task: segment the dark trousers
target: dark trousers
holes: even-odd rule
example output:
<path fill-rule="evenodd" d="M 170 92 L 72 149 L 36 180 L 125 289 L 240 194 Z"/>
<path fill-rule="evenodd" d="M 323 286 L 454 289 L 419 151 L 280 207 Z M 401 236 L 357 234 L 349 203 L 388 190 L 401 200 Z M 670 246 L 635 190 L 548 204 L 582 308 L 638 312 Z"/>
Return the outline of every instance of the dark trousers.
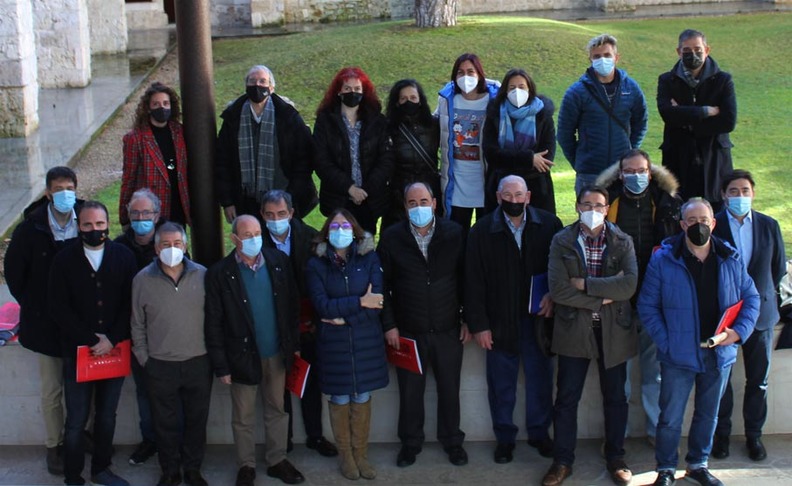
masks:
<path fill-rule="evenodd" d="M 464 230 L 463 234 L 467 235 L 471 227 L 471 221 L 474 209 L 475 209 L 477 219 L 481 218 L 486 214 L 485 207 L 475 208 L 468 208 L 453 206 L 452 205 L 449 217 L 449 219 L 461 225 Z"/>
<path fill-rule="evenodd" d="M 359 205 L 354 204 L 350 199 L 347 203 L 345 208 L 350 211 L 364 230 L 374 235 L 376 234 L 376 230 L 378 217 L 374 215 L 368 202 L 366 201 Z"/>
<path fill-rule="evenodd" d="M 85 483 L 81 477 L 85 461 L 83 434 L 89 418 L 92 398 L 94 406 L 94 421 L 93 432 L 94 448 L 91 461 L 91 475 L 98 474 L 110 466 L 113 440 L 116 420 L 116 412 L 124 379 L 123 377 L 111 379 L 77 383 L 76 378 L 76 362 L 74 357 L 63 357 L 64 373 L 64 385 L 66 412 L 64 443 L 64 467 L 66 484 L 80 485 Z"/>
<path fill-rule="evenodd" d="M 532 440 L 541 440 L 549 437 L 548 431 L 552 417 L 552 393 L 553 363 L 551 358 L 545 356 L 537 342 L 533 318 L 529 317 L 521 320 L 519 338 L 519 355 L 498 350 L 486 351 L 486 370 L 489 404 L 494 433 L 499 443 L 515 444 L 518 428 L 513 421 L 513 413 L 516 403 L 516 393 L 520 361 L 522 361 L 525 378 L 525 404 L 526 430 L 528 438 Z"/>
<path fill-rule="evenodd" d="M 754 331 L 742 346 L 746 380 L 743 407 L 743 414 L 746 437 L 753 438 L 761 437 L 762 429 L 767 417 L 767 389 L 771 358 L 773 334 L 773 328 L 761 331 Z M 730 372 L 726 387 L 726 389 L 720 402 L 717 425 L 715 434 L 721 436 L 730 436 L 732 429 L 731 417 L 734 406 Z"/>
<path fill-rule="evenodd" d="M 133 354 L 131 361 L 131 365 L 132 373 L 136 389 L 136 399 L 139 415 L 139 426 L 141 434 L 143 440 L 148 442 L 155 443 L 156 439 L 150 405 L 148 396 L 145 371 Z"/>
<path fill-rule="evenodd" d="M 577 424 L 578 406 L 584 386 L 590 359 L 564 356 L 558 355 L 557 395 L 554 410 L 554 433 L 555 445 L 554 456 L 555 462 L 571 466 L 574 462 L 577 433 Z M 627 376 L 625 362 L 608 369 L 604 368 L 601 328 L 595 328 L 594 332 L 600 357 L 597 361 L 601 394 L 603 399 L 605 430 L 605 457 L 608 461 L 621 458 L 626 454 L 623 447 L 628 417 L 628 405 L 624 389 Z"/>
<path fill-rule="evenodd" d="M 416 340 L 419 354 L 423 366 L 424 374 L 420 375 L 400 368 L 396 369 L 399 388 L 400 406 L 399 410 L 398 435 L 403 445 L 418 448 L 422 447 L 425 438 L 424 429 L 425 415 L 424 400 L 427 368 L 431 366 L 435 378 L 437 393 L 437 439 L 445 447 L 461 445 L 466 435 L 460 429 L 460 405 L 459 394 L 463 347 L 459 339 L 459 329 L 453 329 L 445 332 L 416 334 L 404 333 L 402 335 Z"/>
<path fill-rule="evenodd" d="M 211 364 L 207 354 L 184 361 L 166 361 L 149 358 L 145 367 L 149 396 L 157 439 L 160 467 L 164 473 L 176 473 L 180 471 L 180 464 L 184 470 L 199 470 L 203 460 L 206 442 L 206 430 L 210 401 L 212 382 Z"/>
<path fill-rule="evenodd" d="M 312 365 L 307 380 L 304 393 L 300 403 L 301 411 L 306 435 L 308 441 L 320 439 L 323 435 L 322 424 L 322 396 L 319 381 L 319 373 L 316 346 L 316 338 L 314 333 L 300 333 L 300 343 L 301 357 Z M 284 397 L 284 409 L 289 414 L 288 433 L 289 440 L 293 438 L 292 419 L 292 409 L 291 392 L 286 389 Z"/>

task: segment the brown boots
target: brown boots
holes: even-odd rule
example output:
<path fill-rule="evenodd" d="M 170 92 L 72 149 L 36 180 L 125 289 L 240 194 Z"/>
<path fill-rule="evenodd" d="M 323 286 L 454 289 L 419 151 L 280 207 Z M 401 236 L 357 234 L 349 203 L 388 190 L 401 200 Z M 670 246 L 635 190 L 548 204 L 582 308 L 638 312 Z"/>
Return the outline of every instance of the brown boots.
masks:
<path fill-rule="evenodd" d="M 376 471 L 368 461 L 367 456 L 371 411 L 371 400 L 361 404 L 353 403 L 342 405 L 329 403 L 330 420 L 337 448 L 339 452 L 340 466 L 342 474 L 345 478 L 353 480 L 362 477 L 366 479 L 375 479 Z"/>

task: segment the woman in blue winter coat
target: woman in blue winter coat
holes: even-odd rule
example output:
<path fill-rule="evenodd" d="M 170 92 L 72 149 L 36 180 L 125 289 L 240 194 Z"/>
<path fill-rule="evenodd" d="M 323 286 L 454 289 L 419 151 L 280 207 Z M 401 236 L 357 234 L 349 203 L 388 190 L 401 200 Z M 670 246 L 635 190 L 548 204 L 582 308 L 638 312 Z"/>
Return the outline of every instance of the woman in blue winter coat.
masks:
<path fill-rule="evenodd" d="M 372 235 L 364 231 L 351 213 L 345 209 L 337 209 L 331 213 L 317 237 L 314 257 L 307 263 L 306 278 L 309 293 L 316 311 L 322 319 L 318 329 L 317 345 L 322 393 L 330 395 L 330 420 L 339 452 L 342 475 L 349 479 L 365 478 L 373 479 L 377 472 L 367 461 L 367 451 L 371 412 L 370 392 L 388 385 L 388 373 L 380 314 L 383 305 L 382 274 Z"/>

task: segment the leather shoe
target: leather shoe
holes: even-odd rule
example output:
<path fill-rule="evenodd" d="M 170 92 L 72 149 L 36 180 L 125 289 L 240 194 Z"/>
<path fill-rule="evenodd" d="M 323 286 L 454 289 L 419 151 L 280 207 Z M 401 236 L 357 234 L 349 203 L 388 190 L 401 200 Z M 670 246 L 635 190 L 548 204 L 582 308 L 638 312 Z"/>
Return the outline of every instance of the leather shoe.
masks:
<path fill-rule="evenodd" d="M 256 476 L 256 472 L 255 468 L 248 466 L 242 466 L 238 471 L 236 479 L 235 486 L 254 486 Z"/>
<path fill-rule="evenodd" d="M 716 478 L 709 472 L 707 468 L 700 468 L 693 470 L 687 470 L 685 476 L 685 480 L 703 486 L 724 486 L 722 482 Z"/>
<path fill-rule="evenodd" d="M 268 476 L 279 479 L 286 484 L 297 484 L 301 483 L 306 479 L 286 458 L 274 466 L 268 467 L 267 472 Z"/>
<path fill-rule="evenodd" d="M 613 459 L 607 463 L 606 467 L 614 483 L 621 486 L 627 485 L 632 479 L 632 473 L 626 463 L 621 459 Z"/>
<path fill-rule="evenodd" d="M 173 473 L 163 473 L 160 477 L 159 482 L 158 480 L 157 486 L 177 486 L 181 484 L 182 480 L 181 474 L 177 472 Z"/>
<path fill-rule="evenodd" d="M 468 464 L 468 456 L 464 448 L 460 445 L 455 445 L 444 448 L 445 452 L 448 454 L 449 462 L 456 466 L 462 466 Z"/>
<path fill-rule="evenodd" d="M 321 455 L 325 457 L 334 457 L 338 455 L 338 451 L 336 446 L 323 437 L 320 437 L 316 439 L 308 439 L 306 442 L 306 447 L 309 449 L 315 450 Z"/>
<path fill-rule="evenodd" d="M 412 446 L 403 445 L 400 450 L 397 456 L 397 467 L 406 467 L 411 465 L 415 463 L 417 454 L 421 453 L 421 448 L 412 447 Z"/>
<path fill-rule="evenodd" d="M 675 484 L 675 479 L 674 472 L 666 470 L 658 471 L 658 476 L 652 486 L 671 486 Z"/>
<path fill-rule="evenodd" d="M 196 469 L 184 470 L 184 481 L 187 485 L 192 486 L 208 486 L 208 483 L 199 470 Z"/>
<path fill-rule="evenodd" d="M 554 444 L 553 440 L 548 437 L 543 439 L 528 439 L 528 445 L 538 450 L 540 456 L 547 458 L 553 458 Z"/>
<path fill-rule="evenodd" d="M 767 453 L 765 448 L 760 437 L 750 438 L 750 437 L 746 439 L 746 443 L 748 451 L 749 458 L 754 461 L 761 461 L 767 458 Z"/>
<path fill-rule="evenodd" d="M 500 464 L 505 464 L 511 462 L 513 459 L 513 451 L 516 445 L 512 443 L 501 443 L 499 442 L 496 447 L 494 454 L 494 462 Z"/>
<path fill-rule="evenodd" d="M 558 486 L 562 484 L 565 479 L 572 475 L 572 467 L 562 464 L 554 462 L 542 480 L 542 486 Z"/>
<path fill-rule="evenodd" d="M 711 454 L 711 456 L 717 459 L 724 459 L 730 456 L 730 443 L 729 436 L 725 436 L 715 435 L 713 439 L 713 444 Z"/>

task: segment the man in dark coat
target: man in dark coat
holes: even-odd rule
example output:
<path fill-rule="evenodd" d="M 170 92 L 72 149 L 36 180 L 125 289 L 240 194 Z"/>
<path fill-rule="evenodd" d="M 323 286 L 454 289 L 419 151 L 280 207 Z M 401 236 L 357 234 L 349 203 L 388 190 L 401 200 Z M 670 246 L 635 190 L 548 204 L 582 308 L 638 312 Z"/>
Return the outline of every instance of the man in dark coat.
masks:
<path fill-rule="evenodd" d="M 689 29 L 680 33 L 677 51 L 679 60 L 672 69 L 659 77 L 657 95 L 658 110 L 665 123 L 662 149 L 662 163 L 673 172 L 680 182 L 680 195 L 683 201 L 696 196 L 708 199 L 717 212 L 721 204 L 721 178 L 732 170 L 731 143 L 729 135 L 735 128 L 737 112 L 735 91 L 731 75 L 721 70 L 713 58 L 709 57 L 710 49 L 703 33 Z"/>
<path fill-rule="evenodd" d="M 317 204 L 316 188 L 311 175 L 314 155 L 314 144 L 310 130 L 289 99 L 274 94 L 275 77 L 267 66 L 252 66 L 245 77 L 246 93 L 230 104 L 221 115 L 223 121 L 217 140 L 215 159 L 215 174 L 217 197 L 229 224 L 237 215 L 250 214 L 260 218 L 261 197 L 270 189 L 285 189 L 293 196 L 296 213 L 299 218 L 305 217 Z"/>
<path fill-rule="evenodd" d="M 264 402 L 267 474 L 290 484 L 302 483 L 305 477 L 286 459 L 288 418 L 283 405 L 286 372 L 290 370 L 294 354 L 298 349 L 298 290 L 287 256 L 275 249 L 262 247 L 262 233 L 260 223 L 253 215 L 242 215 L 233 220 L 231 238 L 236 248 L 225 258 L 208 269 L 206 277 L 205 321 L 206 345 L 215 373 L 222 383 L 231 387 L 232 412 L 232 427 L 237 453 L 238 473 L 235 486 L 253 486 L 256 474 L 255 425 L 256 397 L 261 394 Z"/>
<path fill-rule="evenodd" d="M 378 249 L 383 271 L 385 303 L 383 311 L 383 326 L 386 340 L 391 347 L 400 349 L 400 336 L 416 340 L 418 353 L 422 362 L 433 367 L 437 391 L 437 436 L 453 465 L 467 465 L 468 458 L 462 444 L 465 435 L 460 428 L 460 413 L 459 390 L 464 343 L 471 339 L 466 325 L 460 326 L 463 284 L 464 246 L 465 239 L 460 225 L 449 220 L 435 217 L 436 201 L 427 183 L 415 182 L 404 190 L 405 208 L 408 218 L 388 228 L 382 235 Z M 424 397 L 426 374 L 419 374 L 397 367 L 400 401 L 398 431 L 402 446 L 397 458 L 397 465 L 403 467 L 413 464 L 422 447 L 424 439 Z"/>
<path fill-rule="evenodd" d="M 773 338 L 773 328 L 780 318 L 776 291 L 785 273 L 785 251 L 778 221 L 751 208 L 755 195 L 755 184 L 752 175 L 748 171 L 736 170 L 723 179 L 723 196 L 726 207 L 714 217 L 718 223 L 712 233 L 727 241 L 738 250 L 760 296 L 759 314 L 754 331 L 742 346 L 746 380 L 743 408 L 746 441 L 749 457 L 755 461 L 763 460 L 768 455 L 761 440 L 762 430 L 767 414 L 767 393 Z M 731 433 L 731 418 L 734 402 L 730 375 L 720 405 L 711 456 L 721 459 L 729 456 L 729 437 Z"/>
<path fill-rule="evenodd" d="M 316 353 L 315 318 L 312 305 L 308 296 L 305 281 L 305 269 L 307 261 L 313 256 L 312 247 L 317 231 L 296 217 L 291 195 L 287 192 L 275 189 L 265 194 L 262 202 L 261 215 L 265 223 L 267 233 L 262 237 L 264 246 L 279 250 L 288 256 L 300 294 L 300 318 L 299 333 L 301 357 L 311 363 L 312 369 L 308 376 L 303 397 L 299 400 L 306 434 L 306 446 L 326 457 L 335 457 L 338 453 L 337 448 L 322 435 L 322 396 L 319 384 L 318 362 Z M 285 390 L 284 407 L 289 416 L 288 436 L 289 440 L 288 448 L 292 448 L 292 414 L 291 391 Z"/>
<path fill-rule="evenodd" d="M 64 419 L 63 398 L 63 367 L 58 329 L 56 324 L 47 311 L 48 300 L 47 285 L 52 260 L 59 251 L 79 235 L 74 209 L 77 180 L 75 173 L 70 168 L 59 166 L 47 171 L 45 196 L 24 209 L 23 221 L 15 228 L 4 259 L 4 275 L 12 295 L 20 305 L 20 318 L 19 341 L 24 347 L 38 354 L 41 395 L 41 409 L 46 430 L 47 468 L 50 473 L 57 475 L 63 474 L 62 448 Z"/>
<path fill-rule="evenodd" d="M 548 254 L 553 235 L 562 228 L 561 221 L 551 213 L 529 206 L 530 193 L 524 180 L 511 174 L 500 181 L 497 193 L 499 208 L 476 222 L 469 234 L 466 252 L 465 277 L 465 319 L 478 344 L 486 351 L 486 367 L 490 409 L 497 445 L 494 455 L 495 463 L 507 463 L 512 460 L 518 428 L 513 422 L 512 415 L 516 400 L 516 388 L 521 358 L 525 374 L 532 382 L 525 385 L 526 427 L 528 443 L 546 457 L 552 454 L 553 444 L 548 431 L 552 418 L 552 391 L 553 367 L 544 342 L 539 339 L 546 318 L 552 317 L 553 305 L 547 288 Z M 532 305 L 539 301 L 538 309 Z"/>

